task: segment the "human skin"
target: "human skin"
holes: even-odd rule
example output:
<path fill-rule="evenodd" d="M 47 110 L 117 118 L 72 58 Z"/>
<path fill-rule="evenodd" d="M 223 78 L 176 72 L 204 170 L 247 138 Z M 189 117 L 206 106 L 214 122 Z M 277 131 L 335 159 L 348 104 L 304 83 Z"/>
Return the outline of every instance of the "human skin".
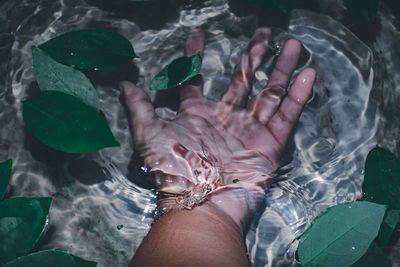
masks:
<path fill-rule="evenodd" d="M 269 28 L 257 29 L 234 71 L 231 84 L 220 101 L 216 102 L 203 97 L 201 76 L 197 76 L 180 88 L 180 107 L 175 118 L 171 120 L 164 120 L 157 117 L 150 99 L 145 91 L 128 82 L 121 82 L 121 90 L 126 108 L 130 117 L 130 124 L 136 149 L 152 172 L 160 198 L 158 205 L 159 217 L 138 249 L 129 266 L 142 267 L 159 267 L 197 266 L 208 267 L 221 266 L 238 267 L 249 266 L 244 243 L 244 233 L 246 224 L 253 213 L 264 199 L 264 191 L 272 181 L 274 173 L 279 166 L 279 160 L 288 138 L 312 92 L 312 88 L 316 74 L 312 68 L 303 69 L 297 76 L 287 91 L 288 83 L 298 61 L 301 45 L 297 40 L 291 39 L 285 43 L 266 87 L 247 103 L 247 98 L 254 73 L 260 65 L 267 50 L 267 44 L 271 33 Z M 204 32 L 197 28 L 188 35 L 185 48 L 185 55 L 190 56 L 196 53 L 204 53 Z"/>

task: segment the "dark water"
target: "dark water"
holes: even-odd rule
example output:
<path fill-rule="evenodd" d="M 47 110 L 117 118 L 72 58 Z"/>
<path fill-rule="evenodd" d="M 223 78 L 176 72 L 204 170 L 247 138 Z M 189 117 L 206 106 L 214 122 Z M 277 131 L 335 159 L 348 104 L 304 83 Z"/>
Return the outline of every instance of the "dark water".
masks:
<path fill-rule="evenodd" d="M 187 33 L 195 26 L 201 26 L 206 32 L 207 41 L 202 72 L 205 80 L 205 93 L 209 98 L 219 99 L 229 83 L 232 71 L 254 30 L 261 25 L 273 25 L 274 38 L 268 58 L 257 73 L 252 94 L 257 93 L 265 84 L 282 42 L 290 36 L 302 41 L 305 48 L 297 70 L 310 66 L 317 69 L 318 75 L 313 94 L 287 147 L 282 168 L 275 184 L 266 191 L 266 206 L 259 210 L 246 237 L 249 256 L 254 266 L 291 266 L 297 264 L 294 255 L 298 238 L 317 215 L 328 206 L 360 198 L 364 161 L 369 150 L 378 144 L 398 154 L 400 96 L 399 23 L 392 14 L 391 3 L 383 2 L 376 23 L 368 26 L 353 19 L 339 0 L 313 1 L 293 11 L 287 18 L 262 12 L 243 1 L 148 1 L 34 0 L 2 0 L 0 4 L 0 123 L 0 160 L 11 158 L 15 161 L 10 196 L 25 195 L 54 196 L 48 229 L 37 249 L 54 247 L 66 249 L 79 256 L 100 262 L 98 266 L 125 266 L 149 229 L 155 208 L 155 196 L 145 170 L 133 150 L 125 112 L 119 101 L 118 80 L 128 79 L 146 88 L 154 75 L 172 59 L 183 54 L 183 44 Z M 33 76 L 30 47 L 65 32 L 86 27 L 113 30 L 122 34 L 131 41 L 139 58 L 132 64 L 114 73 L 86 72 L 95 84 L 101 99 L 101 106 L 121 146 L 82 156 L 66 155 L 47 148 L 24 130 L 21 113 L 21 100 L 38 90 Z M 165 101 L 157 99 L 158 115 L 167 118 L 174 115 L 174 111 L 165 107 Z M 389 250 L 395 266 L 399 266 L 398 253 L 400 242 L 395 242 Z M 124 225 L 119 231 L 116 225 Z"/>

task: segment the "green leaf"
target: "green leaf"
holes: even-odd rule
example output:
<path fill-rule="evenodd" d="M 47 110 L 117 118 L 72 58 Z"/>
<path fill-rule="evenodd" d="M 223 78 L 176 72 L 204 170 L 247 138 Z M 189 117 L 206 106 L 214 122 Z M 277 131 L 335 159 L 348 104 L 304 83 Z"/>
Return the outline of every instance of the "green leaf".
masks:
<path fill-rule="evenodd" d="M 400 198 L 398 197 L 400 194 L 400 163 L 390 151 L 378 147 L 371 150 L 368 155 L 366 160 L 365 167 L 364 184 L 363 184 L 365 199 L 375 203 L 387 205 L 388 210 L 379 234 L 378 240 L 380 245 L 385 246 L 390 239 L 392 233 L 399 222 L 400 217 L 398 213 L 400 209 Z"/>
<path fill-rule="evenodd" d="M 10 181 L 12 169 L 12 160 L 10 159 L 0 163 L 0 200 L 3 198 L 7 191 L 8 185 Z"/>
<path fill-rule="evenodd" d="M 353 267 L 378 267 L 376 266 L 383 267 L 391 267 L 392 265 L 390 261 L 387 257 L 383 252 L 380 247 L 379 247 L 373 242 L 369 248 L 364 256 L 359 259 L 355 264 L 351 265 Z"/>
<path fill-rule="evenodd" d="M 330 208 L 315 220 L 312 226 L 302 236 L 300 240 L 298 251 L 301 263 L 303 267 L 318 266 L 331 267 L 344 267 L 349 266 L 358 260 L 366 251 L 377 234 L 385 212 L 385 206 L 363 201 L 339 205 Z"/>
<path fill-rule="evenodd" d="M 400 193 L 400 165 L 394 154 L 384 149 L 378 147 L 371 150 L 368 155 L 366 160 L 365 167 L 364 183 L 363 183 L 365 199 L 372 202 L 388 205 L 388 209 L 400 209 L 400 198 L 398 197 Z"/>
<path fill-rule="evenodd" d="M 134 57 L 136 57 L 134 50 L 129 40 L 117 33 L 109 31 L 90 29 L 84 29 L 65 33 L 40 45 L 39 48 L 43 50 L 57 62 L 81 69 L 92 69 L 96 70 L 101 69 L 112 69 L 131 62 Z"/>
<path fill-rule="evenodd" d="M 51 203 L 51 198 L 28 198 L 20 197 L 5 200 L 0 203 L 0 266 L 5 263 L 16 258 L 27 254 L 37 242 L 41 235 L 47 222 L 48 213 Z"/>
<path fill-rule="evenodd" d="M 360 17 L 366 21 L 366 22 L 370 23 L 374 22 L 375 19 L 379 8 L 379 0 L 345 0 L 344 2 L 347 8 L 355 15 Z"/>
<path fill-rule="evenodd" d="M 93 152 L 106 147 L 117 146 L 119 145 L 115 139 L 105 119 L 103 114 L 99 112 L 70 95 L 56 91 L 44 91 L 23 102 L 23 116 L 25 124 L 32 134 L 45 144 L 57 150 L 69 153 L 86 153 Z"/>
<path fill-rule="evenodd" d="M 65 251 L 51 249 L 53 250 L 48 250 L 36 252 L 26 256 L 20 257 L 10 262 L 3 266 L 4 267 L 50 267 L 94 267 L 98 264 L 96 262 L 88 261 L 82 259 L 78 257 L 72 255 Z"/>
<path fill-rule="evenodd" d="M 58 91 L 70 94 L 75 96 L 88 105 L 97 110 L 100 109 L 99 99 L 96 90 L 88 79 L 79 71 L 72 68 L 56 62 L 44 52 L 40 49 L 36 47 L 32 47 L 32 52 L 34 73 L 40 89 L 43 91 Z"/>
<path fill-rule="evenodd" d="M 280 13 L 288 14 L 294 5 L 295 0 L 250 0 L 254 3 L 268 10 L 273 11 L 282 12 Z"/>
<path fill-rule="evenodd" d="M 150 90 L 163 90 L 175 87 L 181 85 L 185 82 L 189 80 L 193 77 L 199 74 L 201 70 L 202 59 L 199 53 L 191 57 L 181 57 L 173 61 L 160 71 L 153 79 L 150 84 Z"/>
<path fill-rule="evenodd" d="M 384 247 L 388 244 L 391 239 L 393 233 L 396 228 L 400 220 L 400 210 L 387 210 L 385 215 L 384 220 L 380 228 L 378 235 L 378 241 L 377 239 L 378 244 L 382 247 Z"/>

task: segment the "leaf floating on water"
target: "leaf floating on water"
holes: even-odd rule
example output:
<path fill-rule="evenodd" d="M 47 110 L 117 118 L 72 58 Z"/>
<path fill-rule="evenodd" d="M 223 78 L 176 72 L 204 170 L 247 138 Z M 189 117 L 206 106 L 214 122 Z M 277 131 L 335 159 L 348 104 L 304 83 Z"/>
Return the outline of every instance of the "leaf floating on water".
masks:
<path fill-rule="evenodd" d="M 389 241 L 391 235 L 399 222 L 400 218 L 399 209 L 400 211 L 400 163 L 390 151 L 377 147 L 370 151 L 367 157 L 365 165 L 365 171 L 363 187 L 364 189 L 365 199 L 375 203 L 387 205 L 387 212 L 382 226 L 379 233 L 378 240 L 380 245 L 385 246 Z"/>
<path fill-rule="evenodd" d="M 47 267 L 94 267 L 98 264 L 96 262 L 88 261 L 84 260 L 69 253 L 65 251 L 52 249 L 53 250 L 38 251 L 40 252 L 33 253 L 26 256 L 20 257 L 10 262 L 2 267 L 30 267 L 34 266 Z"/>
<path fill-rule="evenodd" d="M 254 3 L 268 10 L 273 11 L 277 11 L 286 14 L 287 15 L 294 5 L 294 0 L 250 0 Z"/>
<path fill-rule="evenodd" d="M 189 80 L 200 73 L 201 69 L 202 62 L 202 58 L 199 53 L 190 57 L 181 57 L 173 61 L 161 70 L 153 79 L 150 84 L 150 89 L 155 91 L 169 89 L 181 85 L 185 82 Z"/>
<path fill-rule="evenodd" d="M 117 33 L 109 31 L 90 29 L 84 29 L 65 33 L 40 45 L 39 48 L 43 50 L 57 62 L 81 69 L 90 69 L 94 70 L 107 69 L 112 69 L 131 62 L 134 57 L 136 57 L 134 50 L 129 40 Z"/>
<path fill-rule="evenodd" d="M 369 202 L 363 201 L 339 205 L 329 208 L 322 215 L 315 219 L 313 225 L 302 235 L 299 245 L 298 252 L 302 266 L 307 267 L 318 266 L 331 267 L 335 267 L 339 266 L 343 267 L 350 266 L 363 256 L 378 233 L 385 211 L 385 206 Z"/>
<path fill-rule="evenodd" d="M 55 61 L 43 51 L 36 47 L 32 47 L 33 65 L 35 77 L 42 92 L 43 91 L 58 91 L 70 94 L 78 98 L 83 102 L 97 110 L 100 110 L 99 98 L 95 89 L 89 80 L 79 71 L 59 63 Z"/>
<path fill-rule="evenodd" d="M 374 22 L 378 12 L 379 6 L 379 0 L 345 0 L 344 2 L 347 8 L 354 14 L 360 17 L 366 21 L 366 22 L 370 23 Z"/>
<path fill-rule="evenodd" d="M 0 163 L 0 200 L 3 198 L 7 191 L 8 185 L 10 181 L 11 177 L 12 167 L 12 160 L 10 159 Z"/>
<path fill-rule="evenodd" d="M 392 265 L 390 261 L 380 248 L 373 242 L 364 256 L 359 259 L 355 264 L 351 265 L 351 267 L 392 267 Z"/>
<path fill-rule="evenodd" d="M 45 227 L 51 203 L 51 198 L 28 198 L 20 197 L 5 200 L 0 203 L 0 266 L 5 263 L 18 257 L 29 253 L 40 237 Z"/>
<path fill-rule="evenodd" d="M 384 149 L 378 147 L 371 150 L 368 155 L 365 164 L 365 174 L 363 186 L 366 200 L 381 204 L 384 204 L 388 205 L 389 209 L 400 209 L 400 198 L 398 197 L 400 193 L 400 164 L 394 154 Z"/>
<path fill-rule="evenodd" d="M 114 137 L 102 113 L 81 102 L 76 98 L 70 95 L 56 91 L 44 91 L 23 102 L 23 117 L 26 126 L 32 134 L 42 142 L 54 149 L 68 153 L 86 153 L 93 152 L 106 147 L 119 146 L 119 144 Z"/>
<path fill-rule="evenodd" d="M 378 238 L 377 242 L 381 247 L 385 247 L 388 244 L 392 237 L 393 233 L 397 227 L 400 221 L 400 210 L 387 210 L 382 224 L 378 234 Z"/>

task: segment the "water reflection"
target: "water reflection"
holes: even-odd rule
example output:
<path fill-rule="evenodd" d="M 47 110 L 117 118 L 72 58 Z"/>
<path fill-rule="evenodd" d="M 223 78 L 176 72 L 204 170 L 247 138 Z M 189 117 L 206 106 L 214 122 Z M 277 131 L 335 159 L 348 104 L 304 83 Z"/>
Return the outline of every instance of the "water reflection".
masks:
<path fill-rule="evenodd" d="M 133 150 L 125 112 L 119 101 L 119 93 L 114 80 L 110 82 L 106 74 L 88 73 L 94 80 L 101 99 L 101 106 L 121 146 L 90 155 L 80 156 L 67 156 L 51 152 L 31 138 L 24 130 L 21 115 L 21 100 L 31 93 L 34 81 L 31 63 L 30 47 L 66 31 L 88 27 L 98 27 L 116 31 L 130 39 L 140 57 L 122 74 L 145 88 L 162 66 L 183 54 L 184 38 L 192 26 L 201 26 L 207 31 L 207 42 L 203 70 L 206 96 L 218 100 L 229 84 L 232 71 L 255 28 L 263 21 L 257 14 L 232 12 L 229 2 L 224 0 L 194 2 L 181 6 L 179 1 L 174 3 L 161 19 L 155 20 L 145 12 L 129 14 L 128 10 L 110 10 L 108 1 L 62 0 L 58 1 L 42 0 L 30 1 L 2 1 L 0 21 L 1 56 L 5 59 L 0 65 L 0 122 L 0 158 L 12 157 L 16 163 L 12 184 L 12 195 L 51 195 L 54 199 L 51 213 L 49 230 L 41 243 L 42 247 L 55 247 L 67 249 L 77 255 L 100 262 L 98 266 L 125 266 L 149 229 L 155 206 L 155 197 L 151 183 L 141 182 L 142 189 L 131 182 L 148 178 Z M 298 9 L 291 13 L 288 31 L 274 27 L 274 38 L 276 49 L 271 52 L 258 72 L 253 87 L 254 96 L 266 83 L 279 46 L 290 36 L 300 39 L 305 47 L 299 69 L 310 65 L 319 71 L 313 95 L 302 116 L 286 152 L 277 182 L 266 193 L 266 206 L 256 214 L 246 240 L 249 256 L 254 266 L 296 266 L 294 255 L 297 243 L 293 242 L 305 229 L 319 212 L 331 205 L 354 200 L 361 196 L 362 170 L 367 151 L 378 143 L 397 153 L 399 148 L 398 118 L 394 116 L 398 111 L 398 87 L 400 83 L 398 54 L 399 34 L 395 18 L 381 11 L 379 19 L 381 26 L 375 42 L 370 48 L 339 22 L 346 10 L 335 1 L 320 1 L 318 8 L 329 13 L 332 17 Z M 156 110 L 161 116 L 168 117 L 174 113 L 161 107 Z M 141 2 L 143 8 L 154 4 Z"/>

